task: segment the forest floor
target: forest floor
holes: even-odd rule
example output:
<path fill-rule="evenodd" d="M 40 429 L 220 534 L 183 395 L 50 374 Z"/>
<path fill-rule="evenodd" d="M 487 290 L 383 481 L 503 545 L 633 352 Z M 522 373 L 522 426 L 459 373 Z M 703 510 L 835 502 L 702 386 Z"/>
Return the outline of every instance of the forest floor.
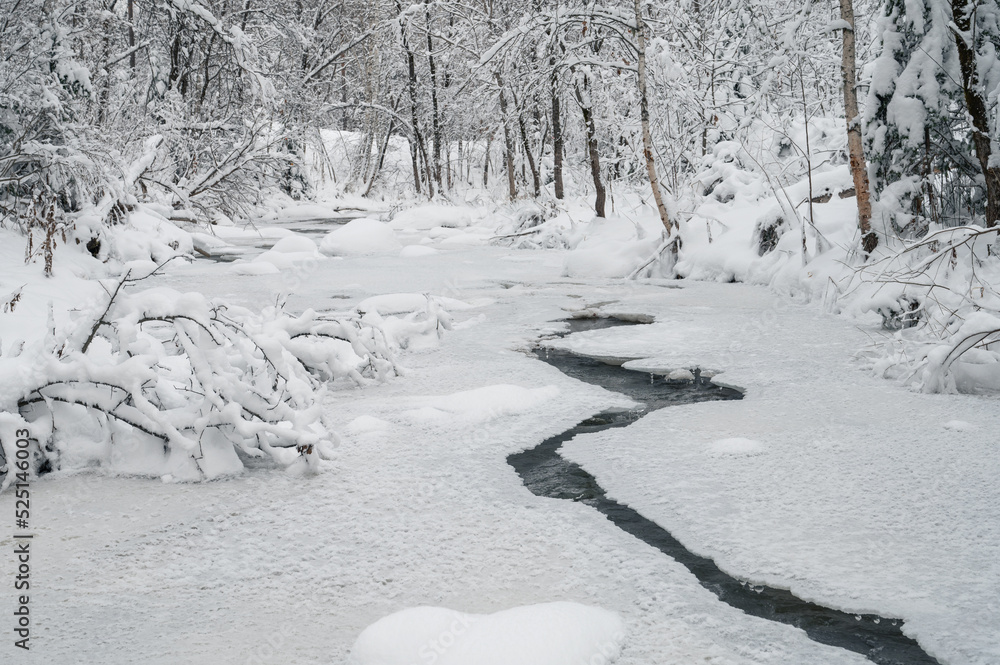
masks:
<path fill-rule="evenodd" d="M 564 278 L 562 250 L 513 250 L 489 245 L 482 229 L 412 232 L 403 243 L 423 242 L 438 253 L 399 252 L 312 261 L 278 274 L 250 274 L 233 264 L 202 259 L 171 267 L 156 283 L 260 308 L 292 289 L 288 309 L 346 309 L 373 295 L 415 291 L 454 298 L 470 306 L 452 310 L 456 325 L 434 347 L 410 349 L 401 358 L 407 374 L 377 386 L 334 388 L 328 404 L 343 437 L 335 459 L 318 475 L 300 479 L 263 466 L 231 479 L 187 485 L 93 473 L 55 473 L 34 482 L 33 650 L 24 663 L 346 663 L 356 636 L 369 624 L 406 606 L 435 605 L 478 614 L 557 600 L 575 601 L 619 612 L 628 627 L 620 664 L 643 665 L 676 663 L 824 665 L 870 662 L 861 656 L 814 642 L 796 628 L 751 617 L 719 601 L 681 565 L 623 532 L 587 505 L 537 497 L 527 490 L 505 458 L 610 407 L 630 405 L 623 397 L 568 377 L 524 352 L 573 312 L 652 315 L 654 325 L 578 333 L 555 343 L 586 354 L 631 358 L 638 369 L 706 368 L 721 372 L 716 380 L 746 390 L 745 400 L 663 408 L 629 427 L 571 441 L 563 453 L 589 470 L 617 501 L 629 504 L 734 576 L 783 588 L 830 607 L 905 619 L 905 631 L 945 665 L 1000 663 L 1000 447 L 996 397 L 920 394 L 870 375 L 856 358 L 879 326 L 823 314 L 817 305 L 794 303 L 761 287 L 713 283 Z M 13 497 L 0 495 L 0 514 L 11 514 Z"/>

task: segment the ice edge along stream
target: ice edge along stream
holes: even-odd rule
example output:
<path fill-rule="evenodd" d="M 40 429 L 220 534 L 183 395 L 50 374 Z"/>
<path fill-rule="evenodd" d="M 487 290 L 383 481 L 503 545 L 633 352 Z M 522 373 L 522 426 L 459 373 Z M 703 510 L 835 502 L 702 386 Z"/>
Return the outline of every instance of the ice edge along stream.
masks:
<path fill-rule="evenodd" d="M 563 350 L 540 347 L 533 350 L 536 356 L 569 376 L 625 395 L 643 405 L 635 410 L 602 412 L 526 451 L 508 456 L 507 460 L 520 476 L 528 489 L 538 496 L 578 501 L 594 507 L 621 529 L 666 554 L 686 567 L 704 587 L 711 591 L 722 601 L 752 616 L 800 627 L 814 641 L 858 653 L 880 665 L 940 665 L 939 661 L 925 652 L 917 642 L 901 633 L 901 620 L 842 612 L 800 599 L 787 590 L 760 585 L 728 575 L 711 559 L 694 554 L 666 530 L 633 509 L 608 498 L 594 477 L 578 465 L 562 458 L 558 452 L 562 445 L 576 436 L 625 427 L 651 412 L 668 406 L 714 400 L 743 399 L 740 391 L 716 385 L 696 372 L 694 381 L 668 381 L 663 376 L 635 371 Z M 575 332 L 640 323 L 613 318 L 568 319 L 569 330 L 556 336 L 562 337 Z"/>

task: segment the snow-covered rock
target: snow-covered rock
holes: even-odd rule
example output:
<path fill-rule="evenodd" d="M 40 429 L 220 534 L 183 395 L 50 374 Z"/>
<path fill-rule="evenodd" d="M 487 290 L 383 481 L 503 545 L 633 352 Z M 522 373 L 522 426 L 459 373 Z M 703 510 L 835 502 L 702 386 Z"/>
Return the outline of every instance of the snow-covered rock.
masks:
<path fill-rule="evenodd" d="M 323 253 L 330 256 L 343 256 L 386 253 L 400 251 L 401 245 L 390 226 L 377 220 L 365 218 L 353 220 L 345 225 L 328 233 L 320 244 L 320 248 Z"/>
<path fill-rule="evenodd" d="M 301 235 L 288 235 L 278 240 L 273 247 L 254 258 L 253 262 L 270 264 L 281 270 L 293 268 L 305 262 L 310 262 L 326 258 L 319 251 L 315 243 L 310 239 Z"/>

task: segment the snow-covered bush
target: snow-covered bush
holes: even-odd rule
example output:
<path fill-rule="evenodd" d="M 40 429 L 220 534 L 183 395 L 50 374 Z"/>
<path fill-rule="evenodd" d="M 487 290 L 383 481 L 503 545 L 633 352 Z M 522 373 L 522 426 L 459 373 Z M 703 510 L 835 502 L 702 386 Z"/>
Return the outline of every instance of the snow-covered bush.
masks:
<path fill-rule="evenodd" d="M 467 304 L 457 300 L 444 297 L 413 293 L 400 293 L 375 296 L 366 299 L 357 305 L 355 311 L 360 315 L 362 323 L 382 331 L 390 352 L 433 346 L 445 331 L 452 328 L 452 319 L 446 308 L 469 308 Z"/>
<path fill-rule="evenodd" d="M 309 310 L 297 317 L 274 309 L 259 314 L 197 295 L 158 287 L 127 294 L 135 280 L 127 276 L 109 287 L 109 299 L 78 314 L 75 324 L 58 329 L 51 321 L 45 338 L 13 350 L 0 360 L 0 374 L 6 377 L 0 397 L 4 459 L 15 459 L 10 428 L 27 428 L 33 435 L 32 464 L 35 471 L 101 465 L 120 472 L 162 476 L 182 480 L 208 479 L 241 471 L 243 458 L 268 457 L 281 465 L 304 470 L 316 469 L 321 456 L 329 456 L 337 439 L 322 403 L 328 380 L 347 379 L 359 383 L 394 375 L 393 348 L 399 347 L 398 336 L 387 335 L 381 326 L 387 320 L 357 313 L 329 317 Z"/>
<path fill-rule="evenodd" d="M 901 250 L 863 267 L 850 293 L 857 311 L 877 311 L 883 317 L 884 327 L 895 332 L 878 354 L 873 368 L 880 374 L 901 379 L 926 392 L 957 391 L 969 392 L 1000 389 L 1000 294 L 994 286 L 1000 282 L 1000 259 L 997 255 L 997 229 L 964 226 L 937 230 Z"/>
<path fill-rule="evenodd" d="M 540 201 L 520 204 L 507 215 L 501 215 L 503 222 L 496 231 L 495 244 L 508 246 L 518 249 L 533 249 L 572 248 L 579 240 L 577 226 L 567 212 L 553 201 Z"/>

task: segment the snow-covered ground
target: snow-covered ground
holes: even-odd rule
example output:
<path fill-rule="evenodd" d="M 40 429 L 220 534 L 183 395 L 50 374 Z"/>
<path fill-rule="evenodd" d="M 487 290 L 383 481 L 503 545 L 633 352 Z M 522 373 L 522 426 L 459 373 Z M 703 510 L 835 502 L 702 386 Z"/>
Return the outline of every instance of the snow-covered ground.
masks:
<path fill-rule="evenodd" d="M 455 322 L 442 339 L 403 350 L 404 376 L 361 389 L 335 383 L 326 403 L 342 437 L 334 459 L 316 476 L 295 477 L 268 466 L 253 467 L 237 478 L 188 485 L 86 472 L 57 472 L 33 483 L 33 643 L 26 663 L 348 663 L 351 647 L 367 626 L 402 609 L 429 605 L 481 616 L 531 604 L 570 601 L 618 613 L 626 628 L 619 663 L 630 665 L 709 663 L 861 664 L 864 657 L 815 643 L 795 628 L 746 616 L 706 591 L 684 567 L 624 533 L 587 505 L 535 497 L 504 460 L 604 408 L 629 405 L 622 397 L 572 379 L 523 353 L 552 322 L 578 310 L 655 315 L 653 326 L 582 333 L 559 342 L 584 353 L 635 358 L 639 368 L 703 367 L 724 372 L 718 380 L 747 389 L 747 399 L 662 409 L 630 427 L 574 441 L 564 448 L 615 497 L 672 531 L 691 550 L 712 557 L 730 574 L 781 587 L 828 606 L 906 619 L 906 631 L 946 665 L 1000 663 L 1000 451 L 995 397 L 921 395 L 868 375 L 852 358 L 874 330 L 798 305 L 761 287 L 708 283 L 566 278 L 564 250 L 519 251 L 487 245 L 491 232 L 467 214 L 453 214 L 439 227 L 417 214 L 395 220 L 395 238 L 341 232 L 317 251 L 295 239 L 257 259 L 172 266 L 156 285 L 204 293 L 257 309 L 288 295 L 288 309 L 344 310 L 375 296 L 401 293 L 438 295 Z M 0 516 L 13 514 L 13 496 L 0 494 Z M 4 557 L 0 577 L 12 579 L 11 558 Z M 0 548 L 10 550 L 9 529 L 3 529 Z"/>

